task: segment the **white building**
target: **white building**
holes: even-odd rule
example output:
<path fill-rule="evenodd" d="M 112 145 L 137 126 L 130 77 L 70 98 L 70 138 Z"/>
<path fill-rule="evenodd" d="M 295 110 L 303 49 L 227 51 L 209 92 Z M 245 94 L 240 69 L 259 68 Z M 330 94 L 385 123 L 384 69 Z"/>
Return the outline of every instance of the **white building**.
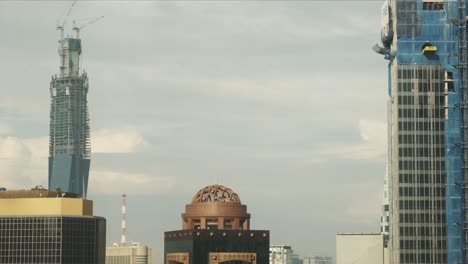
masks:
<path fill-rule="evenodd" d="M 336 237 L 336 264 L 384 264 L 388 263 L 385 261 L 387 252 L 384 248 L 384 235 L 380 233 L 361 234 L 345 233 L 339 233 Z"/>
<path fill-rule="evenodd" d="M 313 256 L 305 258 L 304 259 L 304 264 L 334 264 L 333 258 L 330 256 Z"/>
<path fill-rule="evenodd" d="M 141 245 L 140 243 L 133 243 L 129 245 L 121 245 L 115 244 L 111 247 L 106 247 L 106 264 L 152 264 L 152 252 L 151 248 L 145 245 Z"/>
<path fill-rule="evenodd" d="M 270 252 L 269 263 L 272 264 L 292 264 L 293 258 L 293 251 L 291 247 L 290 246 L 280 245 L 273 245 L 271 246 L 270 247 Z"/>

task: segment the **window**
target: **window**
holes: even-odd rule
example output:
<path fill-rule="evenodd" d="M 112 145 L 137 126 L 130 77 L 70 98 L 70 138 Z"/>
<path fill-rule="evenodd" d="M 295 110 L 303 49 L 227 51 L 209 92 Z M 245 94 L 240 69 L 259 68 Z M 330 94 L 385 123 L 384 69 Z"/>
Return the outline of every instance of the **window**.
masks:
<path fill-rule="evenodd" d="M 442 10 L 444 9 L 444 5 L 443 0 L 423 0 L 423 10 Z"/>

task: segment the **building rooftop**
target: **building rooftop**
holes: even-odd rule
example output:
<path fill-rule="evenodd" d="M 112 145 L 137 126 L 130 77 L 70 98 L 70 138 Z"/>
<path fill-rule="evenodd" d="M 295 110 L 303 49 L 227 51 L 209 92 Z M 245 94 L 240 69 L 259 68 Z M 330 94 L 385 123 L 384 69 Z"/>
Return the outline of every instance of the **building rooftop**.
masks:
<path fill-rule="evenodd" d="M 4 190 L 0 191 L 0 217 L 38 216 L 93 216 L 93 202 L 89 200 L 78 198 L 76 194 L 59 191 L 51 191 L 37 187 L 31 190 Z"/>
<path fill-rule="evenodd" d="M 241 204 L 241 202 L 238 195 L 231 189 L 221 185 L 211 185 L 205 187 L 198 191 L 196 195 L 192 198 L 192 204 L 198 203 L 219 202 Z"/>
<path fill-rule="evenodd" d="M 45 189 L 37 187 L 31 190 L 4 190 L 0 191 L 0 199 L 6 199 L 29 198 L 47 198 L 58 197 L 73 198 L 77 198 L 78 196 L 76 194 L 72 193 L 68 193 L 61 191 L 52 191 Z"/>

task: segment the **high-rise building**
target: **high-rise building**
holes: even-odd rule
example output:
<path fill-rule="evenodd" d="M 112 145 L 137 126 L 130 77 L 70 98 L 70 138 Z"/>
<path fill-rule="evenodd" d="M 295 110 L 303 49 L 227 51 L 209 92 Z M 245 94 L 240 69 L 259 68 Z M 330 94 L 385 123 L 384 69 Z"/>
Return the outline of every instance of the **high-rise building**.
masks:
<path fill-rule="evenodd" d="M 383 7 L 382 26 L 382 39 L 383 47 L 375 46 L 374 50 L 388 58 L 390 107 L 389 130 L 389 198 L 390 230 L 389 234 L 390 262 L 419 264 L 432 263 L 467 263 L 468 250 L 467 235 L 468 225 L 466 209 L 468 201 L 468 125 L 468 80 L 466 34 L 466 14 L 467 4 L 465 0 L 388 0 Z"/>
<path fill-rule="evenodd" d="M 116 243 L 111 247 L 106 247 L 106 264 L 152 264 L 152 252 L 151 248 L 145 245 L 138 243 L 133 243 L 126 245 L 120 245 Z"/>
<path fill-rule="evenodd" d="M 230 189 L 220 185 L 212 185 L 201 189 L 193 198 L 191 204 L 186 205 L 186 210 L 182 217 L 183 230 L 165 232 L 164 247 L 164 264 L 193 264 L 208 263 L 212 264 L 227 263 L 269 264 L 269 230 L 250 230 L 250 215 L 247 211 L 247 207 L 241 203 L 238 195 Z"/>
<path fill-rule="evenodd" d="M 92 201 L 79 198 L 75 194 L 51 191 L 43 189 L 34 189 L 30 191 L 25 190 L 15 191 L 0 191 L 0 263 L 16 264 L 33 263 L 62 264 L 105 264 L 106 227 L 106 220 L 101 217 L 93 216 L 93 205 Z"/>
<path fill-rule="evenodd" d="M 271 245 L 270 248 L 270 259 L 269 263 L 272 264 L 292 264 L 293 256 L 293 250 L 291 246 L 281 245 Z"/>
<path fill-rule="evenodd" d="M 51 99 L 50 114 L 49 159 L 49 189 L 54 190 L 59 188 L 66 192 L 76 193 L 81 197 L 86 197 L 88 184 L 88 180 L 90 165 L 90 133 L 87 95 L 89 87 L 87 73 L 80 71 L 81 39 L 77 38 L 62 38 L 59 42 L 59 52 L 61 63 L 59 76 L 53 76 L 50 85 L 50 95 Z"/>

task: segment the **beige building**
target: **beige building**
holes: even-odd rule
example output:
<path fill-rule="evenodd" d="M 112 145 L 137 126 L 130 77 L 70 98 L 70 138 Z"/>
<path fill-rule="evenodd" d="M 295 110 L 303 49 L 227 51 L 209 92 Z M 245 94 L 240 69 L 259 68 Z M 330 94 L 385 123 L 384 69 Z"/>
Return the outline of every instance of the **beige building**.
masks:
<path fill-rule="evenodd" d="M 388 264 L 388 250 L 384 246 L 384 235 L 379 233 L 362 234 L 346 233 L 339 233 L 336 237 L 336 264 Z"/>
<path fill-rule="evenodd" d="M 292 264 L 293 262 L 293 250 L 291 246 L 281 245 L 270 245 L 269 262 L 271 264 Z"/>
<path fill-rule="evenodd" d="M 124 246 L 122 245 L 115 244 L 111 247 L 107 247 L 106 252 L 106 264 L 152 264 L 152 252 L 151 248 L 145 245 L 141 245 L 140 243 L 132 243 L 134 244 Z"/>
<path fill-rule="evenodd" d="M 0 191 L 0 263 L 18 264 L 23 263 L 39 263 L 58 264 L 73 263 L 104 264 L 105 256 L 106 220 L 101 217 L 93 216 L 93 201 L 79 198 L 74 194 L 57 191 L 50 191 L 37 187 L 32 190 Z"/>

